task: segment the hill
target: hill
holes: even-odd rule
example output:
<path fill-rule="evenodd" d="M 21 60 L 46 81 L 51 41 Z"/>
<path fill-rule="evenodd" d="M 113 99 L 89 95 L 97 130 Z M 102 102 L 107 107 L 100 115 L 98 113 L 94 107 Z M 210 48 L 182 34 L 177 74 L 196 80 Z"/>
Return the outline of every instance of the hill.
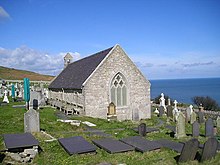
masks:
<path fill-rule="evenodd" d="M 29 71 L 24 70 L 20 70 L 12 68 L 8 68 L 6 67 L 0 66 L 0 79 L 11 80 L 23 80 L 24 77 L 28 78 L 32 81 L 51 81 L 54 77 L 55 76 L 44 75 L 37 73 Z"/>

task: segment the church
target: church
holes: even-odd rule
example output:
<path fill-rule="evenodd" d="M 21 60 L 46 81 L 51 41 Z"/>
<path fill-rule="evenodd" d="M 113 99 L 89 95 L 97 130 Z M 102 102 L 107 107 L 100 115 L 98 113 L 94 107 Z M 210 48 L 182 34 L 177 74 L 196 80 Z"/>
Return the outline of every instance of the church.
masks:
<path fill-rule="evenodd" d="M 91 117 L 108 119 L 109 118 L 114 117 L 118 120 L 137 120 L 149 118 L 151 117 L 150 90 L 150 83 L 131 60 L 121 47 L 117 43 L 117 45 L 79 60 L 71 63 L 72 58 L 70 54 L 68 54 L 64 57 L 65 67 L 61 73 L 53 80 L 49 86 L 49 98 L 50 102 L 60 102 L 68 106 L 74 113 Z"/>

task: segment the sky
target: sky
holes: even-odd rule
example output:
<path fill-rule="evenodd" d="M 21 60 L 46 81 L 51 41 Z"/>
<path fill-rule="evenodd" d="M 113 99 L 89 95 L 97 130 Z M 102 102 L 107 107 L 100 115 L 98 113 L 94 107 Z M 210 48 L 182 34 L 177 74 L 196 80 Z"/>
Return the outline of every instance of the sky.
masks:
<path fill-rule="evenodd" d="M 148 79 L 171 79 L 220 77 L 220 0 L 0 0 L 0 66 L 32 71 L 43 74 L 56 75 L 61 72 L 64 66 L 63 58 L 68 51 L 76 61 L 77 60 L 113 46 L 119 44 L 136 65 Z"/>

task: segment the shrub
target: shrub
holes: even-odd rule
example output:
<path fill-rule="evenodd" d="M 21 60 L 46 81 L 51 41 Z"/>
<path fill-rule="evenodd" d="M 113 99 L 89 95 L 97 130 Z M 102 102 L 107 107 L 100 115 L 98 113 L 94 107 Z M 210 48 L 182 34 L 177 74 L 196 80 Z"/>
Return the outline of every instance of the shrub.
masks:
<path fill-rule="evenodd" d="M 193 103 L 197 105 L 198 106 L 202 105 L 203 106 L 205 110 L 211 110 L 215 111 L 219 109 L 219 105 L 218 104 L 215 100 L 208 96 L 205 97 L 201 96 L 194 96 L 192 99 Z"/>

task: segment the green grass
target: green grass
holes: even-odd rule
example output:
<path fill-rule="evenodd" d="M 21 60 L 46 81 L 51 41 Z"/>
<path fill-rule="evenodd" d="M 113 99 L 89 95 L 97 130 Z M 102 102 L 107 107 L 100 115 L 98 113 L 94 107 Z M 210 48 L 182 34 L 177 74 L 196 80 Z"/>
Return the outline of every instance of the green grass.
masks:
<path fill-rule="evenodd" d="M 105 162 L 113 164 L 117 164 L 122 163 L 134 165 L 136 164 L 141 165 L 150 164 L 169 165 L 176 164 L 174 157 L 180 154 L 169 149 L 163 148 L 158 151 L 154 151 L 143 153 L 133 151 L 124 153 L 110 154 L 103 150 L 98 148 L 96 154 L 89 154 L 75 155 L 69 156 L 65 150 L 61 146 L 58 142 L 59 141 L 47 142 L 44 141 L 50 139 L 41 133 L 34 133 L 33 135 L 39 140 L 41 149 L 44 150 L 34 159 L 33 164 L 52 164 L 56 165 L 65 164 L 96 164 Z M 85 127 L 82 123 L 79 127 L 57 121 L 57 115 L 56 117 L 57 110 L 53 108 L 48 107 L 40 110 L 40 127 L 55 138 L 69 137 L 74 136 L 82 136 L 91 143 L 91 140 L 101 138 L 97 136 L 89 136 L 90 134 L 84 131 Z M 138 134 L 131 129 L 137 127 L 140 122 L 144 122 L 150 127 L 155 127 L 158 123 L 158 117 L 154 116 L 150 119 L 143 120 L 139 122 L 125 121 L 121 122 L 117 121 L 108 121 L 104 119 L 100 119 L 88 117 L 76 116 L 72 116 L 71 119 L 85 121 L 89 121 L 97 125 L 95 128 L 102 130 L 106 133 L 110 134 L 117 139 L 129 136 L 134 136 Z M 12 108 L 12 105 L 17 104 L 23 104 L 25 103 L 16 103 L 10 102 L 10 104 L 6 106 L 0 106 L 0 135 L 8 133 L 24 133 L 24 126 L 23 122 L 24 114 L 26 110 L 22 108 Z M 147 134 L 146 138 L 151 140 L 155 140 L 163 138 L 172 140 L 177 141 L 186 141 L 191 139 L 191 135 L 185 138 L 179 139 L 172 138 L 167 132 L 169 132 L 164 126 L 160 127 L 160 132 L 156 132 Z M 183 164 L 198 165 L 196 164 L 219 164 L 220 160 L 220 154 L 218 153 L 216 157 L 213 159 L 202 163 L 198 163 L 198 161 L 191 161 Z M 186 133 L 190 135 L 192 128 L 191 124 L 186 124 Z M 5 150 L 2 136 L 0 136 L 0 150 Z M 203 143 L 208 139 L 204 137 L 199 137 L 199 141 Z M 200 127 L 201 134 L 204 134 L 204 123 Z M 166 123 L 166 118 L 162 117 L 161 119 Z M 174 121 L 169 123 L 172 125 L 175 125 Z"/>

